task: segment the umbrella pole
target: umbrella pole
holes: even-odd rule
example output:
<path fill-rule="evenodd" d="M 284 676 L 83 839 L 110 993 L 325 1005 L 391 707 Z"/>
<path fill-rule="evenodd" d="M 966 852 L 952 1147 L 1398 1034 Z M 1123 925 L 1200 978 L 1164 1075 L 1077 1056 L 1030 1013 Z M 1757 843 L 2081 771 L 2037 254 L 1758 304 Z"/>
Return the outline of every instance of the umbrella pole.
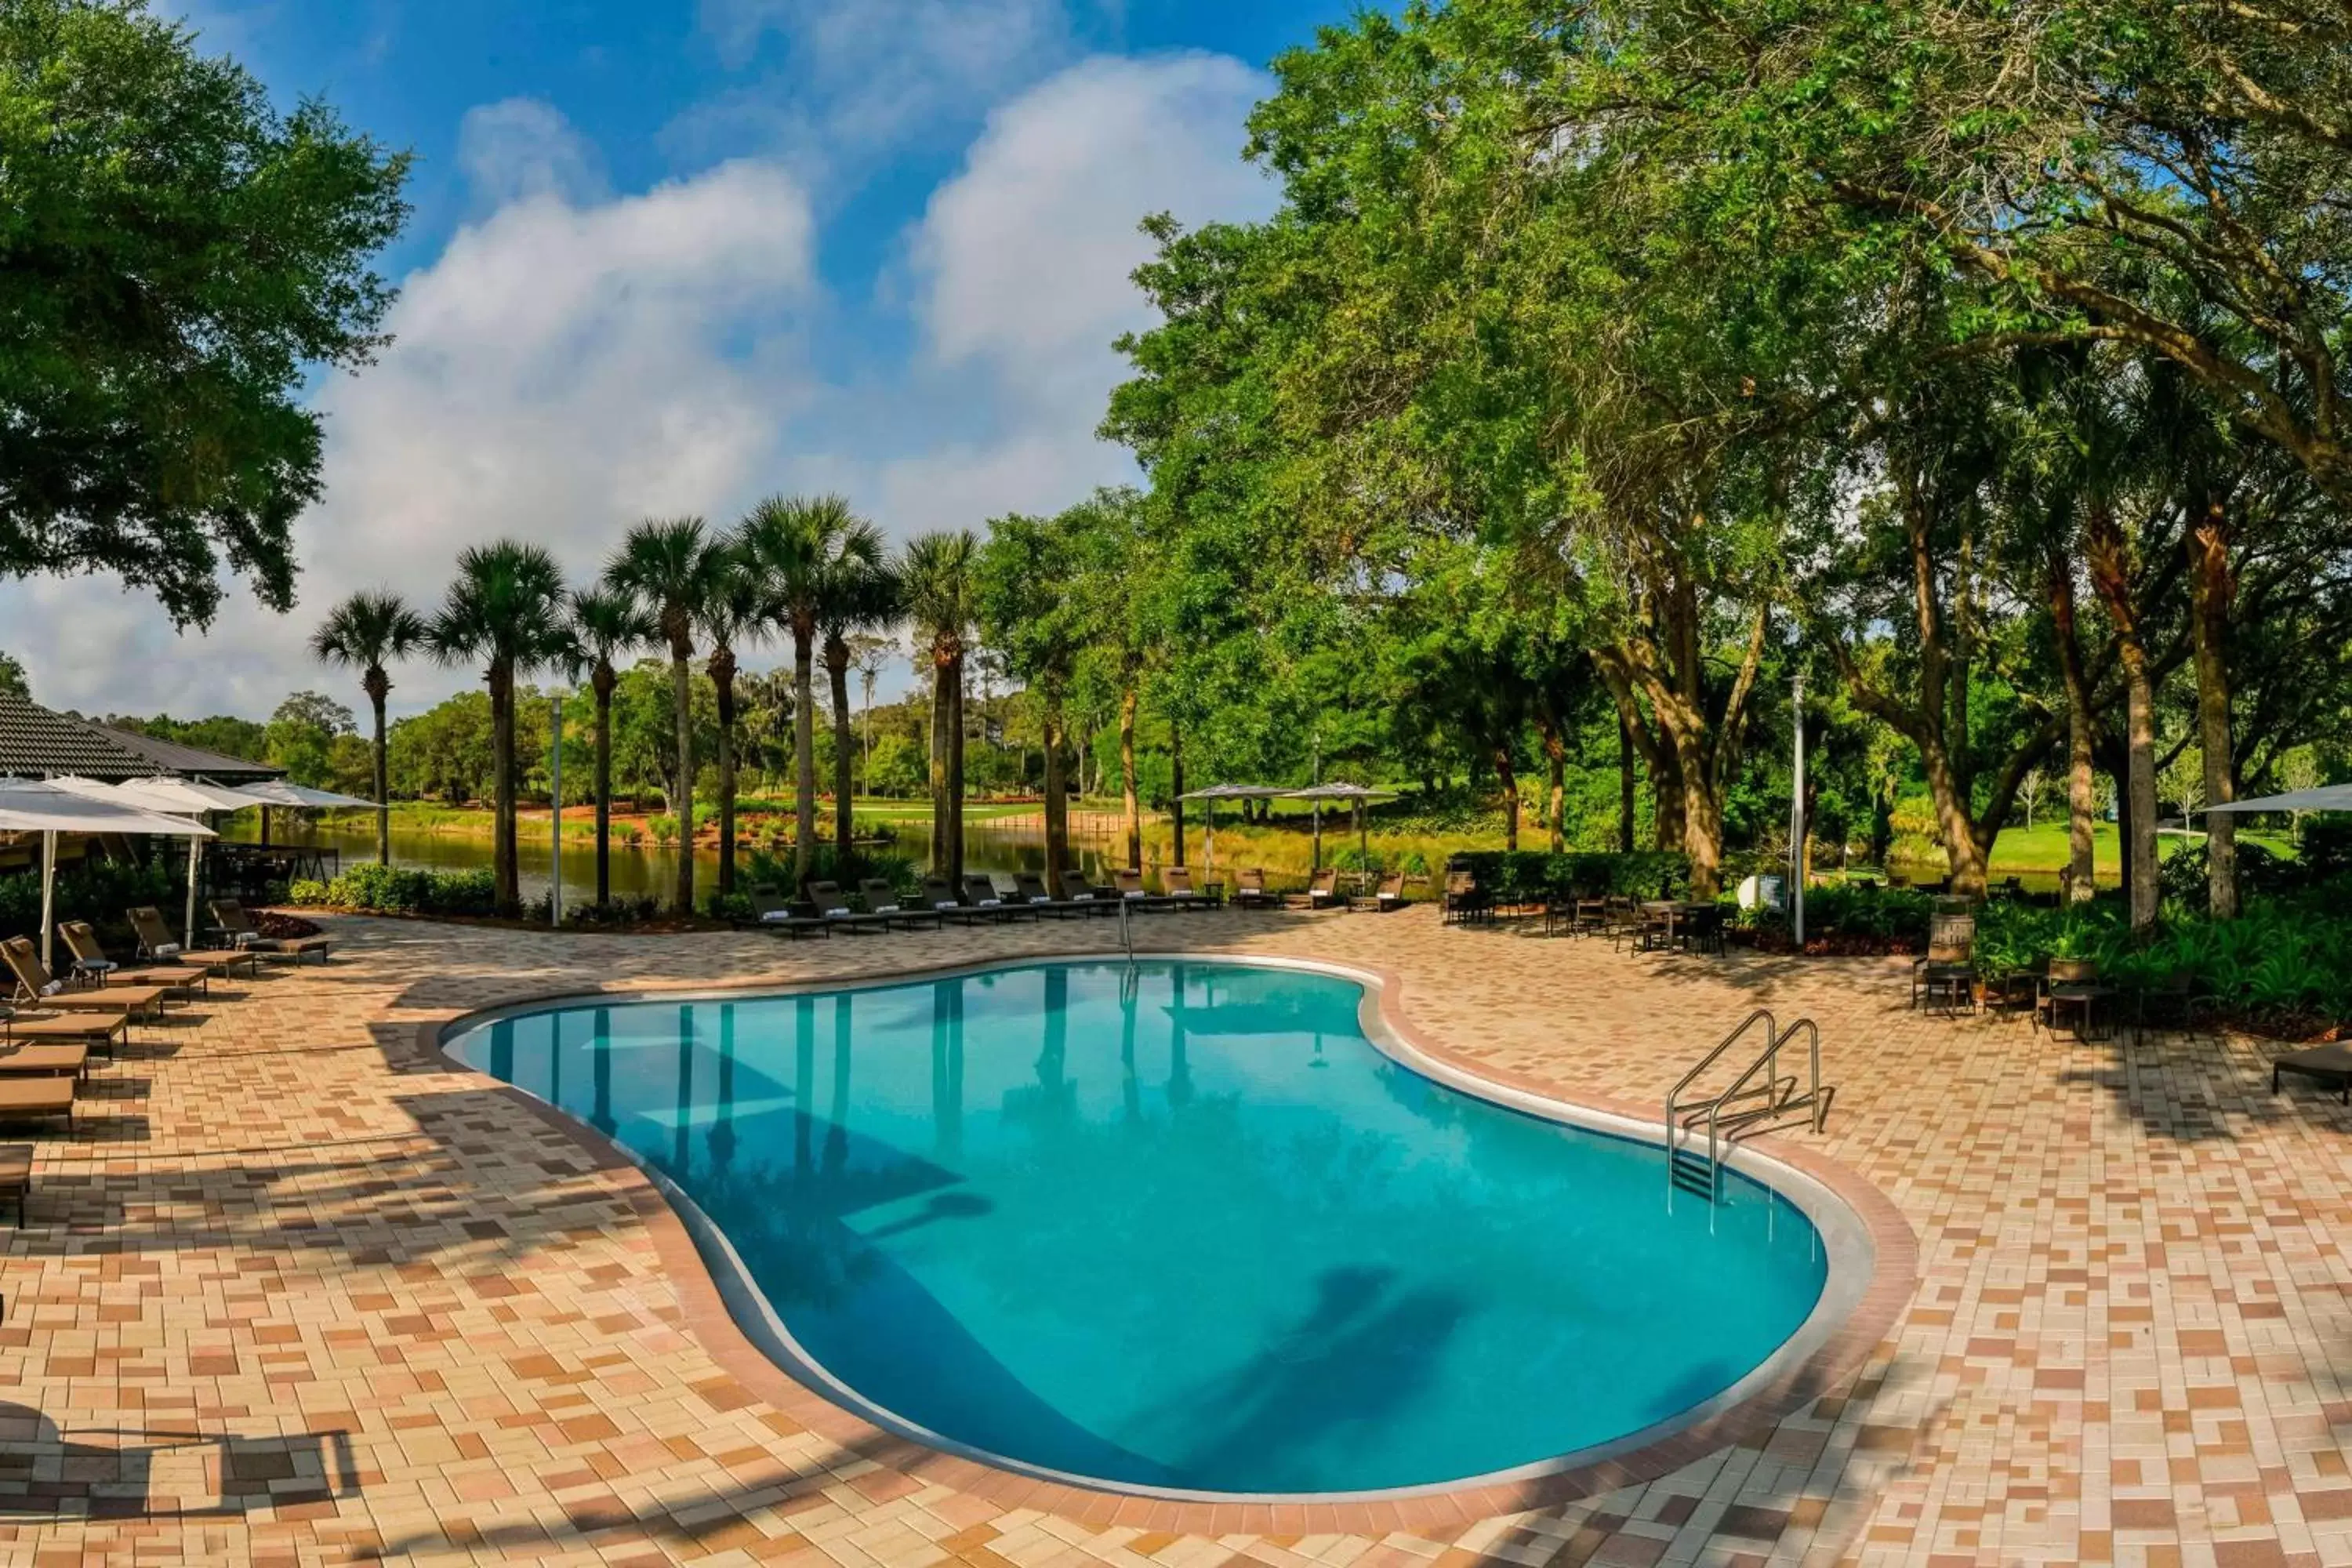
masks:
<path fill-rule="evenodd" d="M 1207 870 L 1213 873 L 1214 868 L 1215 801 L 1212 798 L 1207 804 L 1207 817 L 1204 851 Z"/>
<path fill-rule="evenodd" d="M 194 935 L 199 879 L 201 839 L 191 834 L 188 842 L 187 879 L 186 882 L 184 939 L 184 950 L 194 952 L 196 946 Z"/>
<path fill-rule="evenodd" d="M 53 830 L 44 830 L 42 837 L 41 951 L 43 968 L 48 968 L 52 961 L 53 938 L 54 887 L 57 856 L 57 833 Z"/>

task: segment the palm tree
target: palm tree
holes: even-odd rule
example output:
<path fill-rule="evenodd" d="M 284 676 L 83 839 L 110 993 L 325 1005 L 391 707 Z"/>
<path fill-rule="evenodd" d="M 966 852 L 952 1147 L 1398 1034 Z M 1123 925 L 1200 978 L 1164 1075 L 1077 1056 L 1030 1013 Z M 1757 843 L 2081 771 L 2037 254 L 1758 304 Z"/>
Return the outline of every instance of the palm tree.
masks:
<path fill-rule="evenodd" d="M 377 864 L 389 866 L 389 821 L 385 704 L 392 685 L 384 666 L 416 652 L 427 641 L 426 621 L 394 592 L 357 592 L 332 609 L 311 636 L 310 647 L 314 656 L 329 665 L 362 670 L 362 685 L 372 703 L 373 717 L 373 753 L 374 794 L 377 806 Z"/>
<path fill-rule="evenodd" d="M 744 520 L 737 534 L 738 546 L 761 578 L 793 645 L 795 692 L 796 871 L 804 878 L 809 873 L 815 837 L 815 772 L 814 733 L 813 668 L 821 614 L 845 535 L 858 521 L 845 498 L 832 495 L 812 498 L 772 497 L 759 503 Z"/>
<path fill-rule="evenodd" d="M 968 632 L 977 618 L 978 600 L 975 567 L 980 543 L 973 531 L 962 530 L 929 532 L 908 541 L 900 562 L 904 610 L 931 666 L 933 714 L 930 766 L 933 807 L 933 867 L 959 882 L 962 875 L 963 668 Z"/>
<path fill-rule="evenodd" d="M 618 677 L 614 660 L 653 640 L 659 629 L 631 597 L 610 589 L 575 591 L 571 600 L 570 621 L 569 677 L 575 681 L 586 677 L 595 702 L 595 823 L 596 903 L 600 908 L 609 905 L 612 733 L 612 701 Z"/>
<path fill-rule="evenodd" d="M 775 610 L 762 581 L 741 552 L 730 543 L 715 570 L 706 600 L 697 608 L 697 620 L 713 645 L 706 668 L 713 682 L 717 700 L 719 832 L 719 894 L 734 892 L 736 840 L 737 759 L 735 746 L 738 721 L 736 645 L 757 638 Z"/>
<path fill-rule="evenodd" d="M 458 558 L 458 575 L 426 635 L 434 651 L 447 664 L 483 660 L 491 701 L 493 734 L 495 902 L 501 913 L 515 914 L 520 908 L 516 834 L 515 682 L 518 674 L 562 657 L 567 643 L 564 610 L 567 600 L 562 573 L 552 556 L 539 545 L 508 540 L 466 549 Z"/>
<path fill-rule="evenodd" d="M 605 585 L 633 599 L 656 623 L 671 653 L 676 731 L 677 794 L 670 805 L 677 821 L 681 846 L 674 885 L 674 901 L 680 913 L 690 914 L 694 907 L 694 842 L 690 660 L 697 612 L 707 602 L 725 556 L 698 517 L 647 521 L 632 529 L 606 567 Z"/>
<path fill-rule="evenodd" d="M 854 784 L 848 677 L 852 662 L 854 639 L 894 625 L 900 616 L 901 586 L 879 528 L 859 519 L 843 534 L 835 568 L 824 598 L 824 658 L 832 700 L 835 752 L 835 834 L 840 868 L 845 878 L 853 871 Z"/>

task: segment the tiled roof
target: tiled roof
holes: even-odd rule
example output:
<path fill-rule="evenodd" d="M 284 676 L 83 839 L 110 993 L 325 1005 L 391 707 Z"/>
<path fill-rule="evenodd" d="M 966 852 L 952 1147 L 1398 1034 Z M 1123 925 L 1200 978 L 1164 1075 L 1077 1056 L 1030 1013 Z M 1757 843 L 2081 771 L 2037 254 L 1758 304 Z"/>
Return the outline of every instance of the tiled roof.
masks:
<path fill-rule="evenodd" d="M 42 708 L 21 696 L 0 691 L 0 776 L 43 777 L 70 773 L 106 782 L 154 775 L 166 770 L 87 724 Z"/>
<path fill-rule="evenodd" d="M 90 725 L 91 729 L 100 737 L 149 762 L 158 770 L 181 777 L 199 778 L 227 786 L 280 778 L 284 770 L 268 764 L 207 751 L 101 725 Z"/>

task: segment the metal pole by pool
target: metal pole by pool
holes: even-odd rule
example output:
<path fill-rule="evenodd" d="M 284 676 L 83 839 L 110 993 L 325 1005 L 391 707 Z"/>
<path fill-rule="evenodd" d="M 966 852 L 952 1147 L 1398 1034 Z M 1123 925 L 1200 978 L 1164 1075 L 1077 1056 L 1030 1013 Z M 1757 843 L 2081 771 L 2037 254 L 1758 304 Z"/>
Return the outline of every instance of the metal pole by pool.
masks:
<path fill-rule="evenodd" d="M 551 692 L 551 926 L 560 927 L 562 916 L 562 747 L 563 736 L 562 694 L 559 689 Z"/>
<path fill-rule="evenodd" d="M 1794 759 L 1791 822 L 1791 847 L 1792 929 L 1797 950 L 1801 955 L 1805 941 L 1804 910 L 1805 768 L 1802 706 L 1803 699 L 1803 678 L 1801 673 L 1794 680 Z"/>
<path fill-rule="evenodd" d="M 1312 852 L 1312 871 L 1320 874 L 1320 797 L 1311 802 L 1313 847 Z M 1319 727 L 1312 742 L 1311 784 L 1319 785 Z"/>
<path fill-rule="evenodd" d="M 55 830 L 43 830 L 42 838 L 41 949 L 42 967 L 47 968 L 51 965 L 54 930 L 53 920 L 53 902 L 57 857 L 57 834 Z"/>
<path fill-rule="evenodd" d="M 184 927 L 184 942 L 187 951 L 195 951 L 196 910 L 199 883 L 199 868 L 202 839 L 191 834 L 188 846 L 187 881 Z"/>

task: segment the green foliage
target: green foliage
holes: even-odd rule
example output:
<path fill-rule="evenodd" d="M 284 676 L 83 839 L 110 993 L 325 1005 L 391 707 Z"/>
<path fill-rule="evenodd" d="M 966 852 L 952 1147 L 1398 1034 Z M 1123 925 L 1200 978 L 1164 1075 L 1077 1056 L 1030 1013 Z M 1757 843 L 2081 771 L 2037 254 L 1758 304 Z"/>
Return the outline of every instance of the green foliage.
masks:
<path fill-rule="evenodd" d="M 330 881 L 303 880 L 294 883 L 288 895 L 291 903 L 391 913 L 486 916 L 495 912 L 495 881 L 490 869 L 443 871 L 362 864 L 351 867 Z"/>
<path fill-rule="evenodd" d="M 110 939 L 127 930 L 126 910 L 142 904 L 175 910 L 185 887 L 164 860 L 146 864 L 94 858 L 58 869 L 53 890 L 53 917 L 56 921 L 88 921 Z M 37 868 L 29 872 L 0 873 L 0 937 L 22 935 L 37 941 L 40 933 L 41 880 Z"/>
<path fill-rule="evenodd" d="M 301 691 L 289 695 L 277 708 L 265 732 L 268 762 L 286 770 L 290 782 L 309 787 L 325 787 L 330 779 L 333 743 L 338 737 L 352 734 L 356 723 L 350 709 L 315 692 Z"/>
<path fill-rule="evenodd" d="M 866 782 L 868 794 L 887 797 L 905 798 L 921 795 L 926 784 L 926 760 L 919 742 L 898 734 L 884 734 L 875 739 L 867 766 Z"/>
<path fill-rule="evenodd" d="M 282 612 L 293 599 L 292 521 L 320 492 L 321 425 L 305 384 L 316 367 L 354 368 L 371 356 L 392 291 L 369 261 L 402 227 L 407 158 L 346 131 L 325 103 L 308 99 L 281 115 L 263 86 L 232 60 L 200 53 L 193 33 L 141 4 L 16 0 L 0 9 L 0 167 L 7 170 L 0 271 L 0 479 L 10 525 L 0 531 L 0 576 L 103 571 L 153 591 L 175 622 L 208 624 L 221 602 L 220 568 L 247 576 L 264 604 Z"/>
<path fill-rule="evenodd" d="M 1479 851 L 1454 857 L 1448 866 L 1469 869 L 1481 886 L 1502 901 L 1546 897 L 1612 896 L 1648 900 L 1682 896 L 1689 886 L 1689 862 L 1681 853 L 1640 850 L 1631 854 L 1593 852 L 1553 854 L 1538 851 Z"/>
<path fill-rule="evenodd" d="M 1906 889 L 1882 888 L 1866 882 L 1820 886 L 1807 889 L 1804 912 L 1808 936 L 1832 934 L 1885 939 L 1916 944 L 1926 938 L 1934 900 L 1927 895 Z"/>
<path fill-rule="evenodd" d="M 2313 885 L 2352 884 L 2352 816 L 2322 816 L 2315 814 L 2303 822 L 2298 848 L 2298 862 Z"/>
<path fill-rule="evenodd" d="M 4 650 L 0 650 L 0 693 L 24 698 L 30 698 L 29 683 L 24 666 L 20 660 Z"/>

